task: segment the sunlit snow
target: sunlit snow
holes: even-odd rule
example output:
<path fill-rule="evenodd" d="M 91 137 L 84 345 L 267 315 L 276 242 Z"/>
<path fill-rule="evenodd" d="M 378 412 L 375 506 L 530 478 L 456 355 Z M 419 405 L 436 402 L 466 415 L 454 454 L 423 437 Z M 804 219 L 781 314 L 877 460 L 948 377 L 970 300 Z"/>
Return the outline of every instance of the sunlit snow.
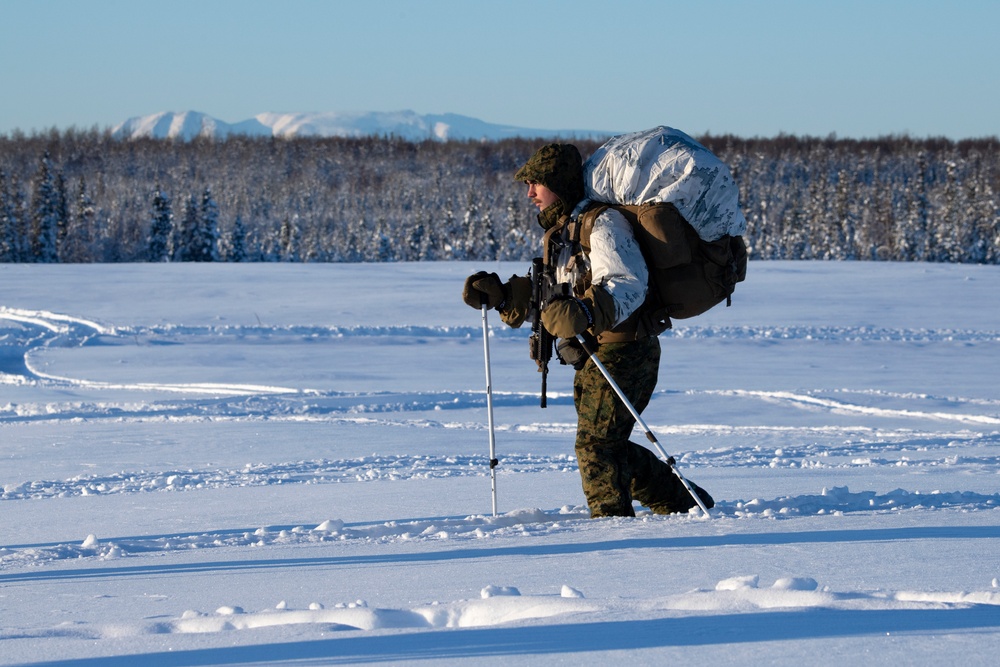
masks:
<path fill-rule="evenodd" d="M 460 301 L 462 279 L 480 267 L 506 275 L 527 269 L 519 264 L 243 265 L 0 265 L 0 664 L 132 665 L 415 663 L 522 664 L 625 662 L 632 664 L 991 664 L 1000 647 L 1000 521 L 1000 393 L 999 269 L 981 266 L 818 262 L 758 262 L 732 302 L 664 333 L 660 383 L 644 417 L 685 474 L 717 498 L 712 515 L 654 516 L 639 508 L 636 519 L 588 519 L 573 455 L 572 372 L 554 363 L 549 380 L 549 408 L 538 407 L 539 375 L 527 354 L 527 331 L 507 329 L 490 313 L 499 513 L 491 514 L 482 317 Z"/>

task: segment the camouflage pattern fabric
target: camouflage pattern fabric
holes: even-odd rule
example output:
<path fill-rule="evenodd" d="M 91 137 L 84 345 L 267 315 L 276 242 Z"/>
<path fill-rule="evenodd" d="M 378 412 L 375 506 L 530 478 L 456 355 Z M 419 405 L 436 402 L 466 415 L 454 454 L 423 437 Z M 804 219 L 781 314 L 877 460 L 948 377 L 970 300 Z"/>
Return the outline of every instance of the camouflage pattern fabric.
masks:
<path fill-rule="evenodd" d="M 672 203 L 705 241 L 714 241 L 725 235 L 738 236 L 746 234 L 747 222 L 739 206 L 739 189 L 728 166 L 701 144 L 680 130 L 664 126 L 613 137 L 595 151 L 583 166 L 586 197 L 596 202 L 629 205 L 657 202 Z"/>
<path fill-rule="evenodd" d="M 540 147 L 514 175 L 514 180 L 522 182 L 532 181 L 544 185 L 559 197 L 567 208 L 566 214 L 584 197 L 583 164 L 582 158 L 577 147 L 571 144 L 553 143 Z"/>
<path fill-rule="evenodd" d="M 667 464 L 645 447 L 628 440 L 636 421 L 591 359 L 585 366 L 576 373 L 574 384 L 574 400 L 578 416 L 578 426 L 575 448 L 585 496 L 592 517 L 611 516 L 634 516 L 633 498 L 656 513 L 686 512 L 696 504 Z M 648 403 L 656 384 L 660 357 L 660 344 L 656 336 L 637 341 L 605 344 L 598 348 L 598 357 L 640 414 Z M 696 489 L 710 508 L 713 504 L 711 497 L 700 488 Z"/>

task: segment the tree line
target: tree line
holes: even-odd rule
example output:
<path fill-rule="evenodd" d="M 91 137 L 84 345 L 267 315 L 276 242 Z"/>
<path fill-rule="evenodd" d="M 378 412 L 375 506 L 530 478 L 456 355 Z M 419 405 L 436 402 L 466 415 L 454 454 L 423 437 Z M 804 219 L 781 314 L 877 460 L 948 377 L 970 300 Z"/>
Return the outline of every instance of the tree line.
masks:
<path fill-rule="evenodd" d="M 283 139 L 232 137 L 222 140 L 116 140 L 105 131 L 72 130 L 0 137 L 0 262 L 45 262 L 280 261 L 341 262 L 449 260 L 528 260 L 538 253 L 540 231 L 522 185 L 512 182 L 512 174 L 543 141 L 516 139 L 488 142 L 410 142 L 391 137 Z M 741 203 L 748 221 L 747 241 L 752 259 L 825 259 L 1000 263 L 1000 142 L 996 138 L 962 141 L 890 137 L 868 140 L 783 136 L 772 138 L 698 137 L 732 168 L 741 190 Z M 578 141 L 584 157 L 598 147 L 597 141 Z"/>

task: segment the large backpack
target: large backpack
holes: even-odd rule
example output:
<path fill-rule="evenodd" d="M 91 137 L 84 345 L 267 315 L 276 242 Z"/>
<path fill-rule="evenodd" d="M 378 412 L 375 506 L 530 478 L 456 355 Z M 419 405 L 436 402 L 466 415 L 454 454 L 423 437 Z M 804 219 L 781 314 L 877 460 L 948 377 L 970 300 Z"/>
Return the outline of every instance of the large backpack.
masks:
<path fill-rule="evenodd" d="M 739 191 L 728 167 L 705 147 L 681 131 L 661 126 L 650 130 L 614 137 L 601 146 L 584 164 L 584 179 L 587 198 L 595 203 L 581 216 L 582 228 L 588 232 L 600 211 L 610 206 L 620 211 L 631 223 L 648 265 L 650 290 L 644 309 L 652 324 L 658 323 L 661 330 L 669 327 L 669 319 L 693 318 L 725 300 L 728 306 L 736 284 L 746 278 L 747 251 L 743 236 L 747 224 L 738 204 Z"/>

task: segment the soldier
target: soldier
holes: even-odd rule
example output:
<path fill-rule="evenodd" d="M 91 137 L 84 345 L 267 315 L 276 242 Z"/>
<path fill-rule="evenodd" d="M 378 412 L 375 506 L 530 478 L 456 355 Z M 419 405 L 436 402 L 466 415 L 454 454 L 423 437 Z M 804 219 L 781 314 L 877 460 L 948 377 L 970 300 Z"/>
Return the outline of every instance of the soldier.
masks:
<path fill-rule="evenodd" d="M 570 284 L 570 294 L 551 299 L 541 310 L 540 319 L 546 330 L 559 339 L 557 351 L 561 360 L 575 367 L 574 402 L 578 419 L 575 447 L 584 493 L 592 516 L 634 516 L 633 498 L 657 514 L 686 512 L 696 503 L 667 465 L 648 449 L 628 440 L 636 422 L 598 368 L 576 342 L 576 335 L 588 331 L 599 343 L 597 356 L 635 407 L 640 413 L 649 402 L 656 385 L 660 358 L 659 331 L 649 329 L 641 315 L 647 289 L 648 269 L 630 223 L 614 208 L 603 209 L 598 215 L 584 216 L 590 204 L 585 198 L 582 162 L 578 148 L 569 144 L 549 144 L 539 149 L 513 177 L 528 186 L 527 195 L 539 210 L 538 222 L 546 232 L 543 254 L 553 260 L 557 282 Z M 496 273 L 478 272 L 466 279 L 462 299 L 474 309 L 485 305 L 498 310 L 504 322 L 516 329 L 531 313 L 531 279 L 515 275 L 504 284 Z M 691 485 L 710 509 L 715 503 L 703 489 Z M 586 225 L 577 225 L 583 215 Z"/>

